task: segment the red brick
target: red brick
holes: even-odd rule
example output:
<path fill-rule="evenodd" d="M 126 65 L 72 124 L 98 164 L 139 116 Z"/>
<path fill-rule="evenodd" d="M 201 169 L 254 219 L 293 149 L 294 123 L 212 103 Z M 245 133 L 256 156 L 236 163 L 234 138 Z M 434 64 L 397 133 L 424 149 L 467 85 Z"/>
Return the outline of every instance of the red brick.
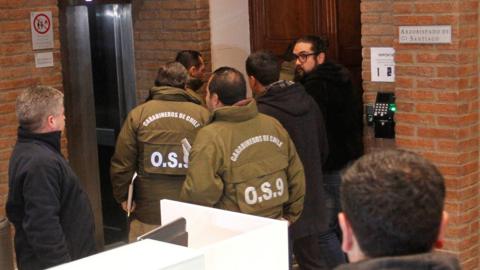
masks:
<path fill-rule="evenodd" d="M 459 11 L 464 12 L 469 12 L 474 11 L 478 9 L 478 1 L 469 1 L 465 0 L 461 3 Z"/>
<path fill-rule="evenodd" d="M 459 17 L 459 23 L 462 24 L 470 24 L 475 23 L 476 25 L 478 18 L 478 14 L 461 14 L 463 15 Z"/>
<path fill-rule="evenodd" d="M 438 16 L 438 14 L 435 18 L 435 22 L 436 24 L 447 25 L 453 25 L 457 23 L 458 23 L 458 15 L 448 15 Z"/>
<path fill-rule="evenodd" d="M 396 138 L 396 142 L 397 146 L 401 148 L 418 149 L 422 149 L 433 150 L 434 148 L 434 144 L 433 140 L 427 139 L 420 139 L 400 138 Z"/>
<path fill-rule="evenodd" d="M 168 0 L 164 0 L 159 4 L 161 4 L 160 7 L 166 9 L 178 10 L 179 9 L 191 9 L 195 8 L 193 1 L 184 1 Z"/>
<path fill-rule="evenodd" d="M 391 10 L 391 6 L 389 2 L 387 1 L 373 1 L 369 2 L 365 1 L 362 1 L 361 4 L 361 12 L 364 13 L 369 13 L 382 12 L 389 11 Z"/>
<path fill-rule="evenodd" d="M 430 77 L 434 76 L 434 67 L 424 66 L 403 66 L 399 65 L 398 67 L 397 65 L 395 72 L 399 74 L 406 75 L 422 77 Z"/>
<path fill-rule="evenodd" d="M 419 137 L 435 138 L 448 139 L 456 139 L 460 136 L 459 135 L 457 131 L 458 130 L 441 128 L 436 128 L 418 127 L 417 133 Z"/>
<path fill-rule="evenodd" d="M 459 81 L 457 78 L 445 79 L 441 79 L 435 78 L 437 79 L 432 79 L 418 78 L 417 81 L 417 87 L 420 88 L 442 89 L 456 89 L 458 86 Z"/>
<path fill-rule="evenodd" d="M 414 15 L 416 16 L 408 15 L 398 15 L 394 16 L 394 21 L 395 25 L 426 25 L 433 24 L 435 17 L 433 16 L 422 16 Z"/>
<path fill-rule="evenodd" d="M 395 130 L 396 134 L 399 135 L 410 136 L 414 136 L 416 128 L 415 127 L 411 125 L 407 125 L 402 123 L 397 123 Z"/>
<path fill-rule="evenodd" d="M 456 166 L 438 165 L 437 166 L 441 173 L 445 176 L 450 176 L 457 177 L 461 175 L 461 167 L 457 166 Z"/>
<path fill-rule="evenodd" d="M 446 67 L 441 66 L 436 68 L 437 70 L 437 76 L 442 78 L 449 77 L 457 77 L 459 73 L 459 68 L 450 66 L 444 66 Z"/>
<path fill-rule="evenodd" d="M 463 53 L 459 53 L 458 58 L 458 63 L 461 64 L 475 64 L 477 63 L 474 58 L 473 60 L 472 58 L 476 57 L 476 54 L 475 54 L 471 52 L 461 52 Z"/>
<path fill-rule="evenodd" d="M 458 105 L 454 104 L 448 104 L 428 103 L 419 103 L 415 105 L 415 108 L 416 112 L 421 113 L 431 113 L 446 114 L 450 114 L 458 112 L 459 108 Z"/>
<path fill-rule="evenodd" d="M 457 63 L 457 56 L 456 54 L 452 54 L 432 53 L 421 53 L 416 55 L 416 60 L 418 63 L 422 63 L 447 64 L 453 64 Z"/>
<path fill-rule="evenodd" d="M 34 58 L 33 54 L 29 55 L 21 55 L 0 57 L 0 67 L 11 67 L 15 66 L 28 64 L 30 63 L 34 63 Z"/>
<path fill-rule="evenodd" d="M 426 3 L 419 2 L 415 3 L 415 9 L 416 13 L 435 13 L 439 14 L 444 13 L 450 13 L 454 10 L 458 10 L 458 4 L 454 2 L 454 3 L 449 2 L 443 3 L 439 2 L 435 3 Z"/>
<path fill-rule="evenodd" d="M 437 123 L 442 126 L 452 126 L 450 127 L 464 126 L 474 124 L 478 122 L 478 114 L 469 114 L 471 115 L 459 116 L 438 116 L 437 119 Z"/>
<path fill-rule="evenodd" d="M 414 60 L 412 53 L 406 52 L 401 52 L 399 53 L 395 53 L 395 62 L 398 63 L 406 63 L 408 64 L 413 63 L 413 58 Z"/>
<path fill-rule="evenodd" d="M 459 226 L 447 226 L 446 235 L 450 236 L 448 237 L 462 238 L 463 236 L 468 234 L 470 229 L 469 226 L 470 225 L 461 225 Z"/>
<path fill-rule="evenodd" d="M 23 31 L 27 32 L 30 31 L 30 22 L 29 18 L 26 18 L 22 20 L 12 21 L 0 21 L 0 28 L 2 28 L 2 31 L 5 32 L 10 32 Z"/>
<path fill-rule="evenodd" d="M 407 113 L 402 112 L 401 113 L 397 113 L 395 116 L 395 120 L 398 122 L 421 125 L 431 125 L 435 124 L 435 116 L 430 114 Z"/>
<path fill-rule="evenodd" d="M 378 23 L 381 22 L 382 16 L 381 14 L 362 14 L 361 17 L 362 24 L 374 23 Z"/>
<path fill-rule="evenodd" d="M 400 112 L 413 112 L 415 107 L 415 104 L 407 102 L 399 101 L 396 102 L 397 107 L 397 111 Z"/>
<path fill-rule="evenodd" d="M 394 38 L 393 32 L 391 35 L 385 36 L 370 36 L 364 35 L 362 36 L 362 40 L 361 42 L 363 47 L 367 47 L 372 46 L 370 47 L 387 46 L 391 46 L 393 42 Z"/>
<path fill-rule="evenodd" d="M 396 14 L 411 13 L 414 11 L 414 7 L 413 3 L 402 3 L 394 2 L 393 7 L 393 12 Z"/>
<path fill-rule="evenodd" d="M 392 34 L 395 28 L 393 26 L 387 25 L 369 25 L 368 27 L 364 26 L 362 26 L 362 35 L 388 35 Z"/>
<path fill-rule="evenodd" d="M 397 77 L 396 80 L 396 86 L 399 88 L 412 88 L 413 86 L 413 79 L 406 77 Z"/>

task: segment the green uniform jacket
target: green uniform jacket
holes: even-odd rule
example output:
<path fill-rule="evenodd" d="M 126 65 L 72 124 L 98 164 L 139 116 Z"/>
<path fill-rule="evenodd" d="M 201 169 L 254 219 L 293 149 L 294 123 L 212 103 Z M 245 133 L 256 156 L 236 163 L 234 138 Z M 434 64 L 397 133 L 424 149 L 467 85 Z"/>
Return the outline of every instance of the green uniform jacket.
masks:
<path fill-rule="evenodd" d="M 293 223 L 301 214 L 303 207 L 305 188 L 305 178 L 302 164 L 296 152 L 295 148 L 286 131 L 277 120 L 264 114 L 258 113 L 255 101 L 251 101 L 245 106 L 228 106 L 215 110 L 213 122 L 200 130 L 195 141 L 190 154 L 190 166 L 180 196 L 182 200 L 223 209 L 273 218 L 284 218 Z"/>
<path fill-rule="evenodd" d="M 188 94 L 196 99 L 200 105 L 206 108 L 206 106 L 205 99 L 198 93 L 191 89 L 187 88 L 186 89 L 186 90 Z"/>
<path fill-rule="evenodd" d="M 150 91 L 151 100 L 134 108 L 127 117 L 117 140 L 115 151 L 111 161 L 111 180 L 115 199 L 120 203 L 127 200 L 128 190 L 133 174 L 137 172 L 138 176 L 135 180 L 134 199 L 136 205 L 135 216 L 139 221 L 150 224 L 160 224 L 160 215 L 159 200 L 165 198 L 177 200 L 188 166 L 188 157 L 184 157 L 180 139 L 186 138 L 192 143 L 198 130 L 209 122 L 210 114 L 206 109 L 195 103 L 196 99 L 190 96 L 185 90 L 169 87 L 153 87 Z"/>

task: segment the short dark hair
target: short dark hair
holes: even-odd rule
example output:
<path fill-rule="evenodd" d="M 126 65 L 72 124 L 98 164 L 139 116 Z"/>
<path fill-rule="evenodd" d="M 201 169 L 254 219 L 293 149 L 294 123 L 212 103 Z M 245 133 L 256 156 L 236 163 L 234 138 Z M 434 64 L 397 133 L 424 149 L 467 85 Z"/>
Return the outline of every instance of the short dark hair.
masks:
<path fill-rule="evenodd" d="M 280 65 L 278 60 L 276 56 L 272 53 L 263 51 L 259 51 L 252 54 L 247 58 L 246 63 L 246 71 L 249 76 L 252 76 L 262 84 L 262 85 L 267 86 L 279 80 L 280 72 Z"/>
<path fill-rule="evenodd" d="M 183 50 L 179 52 L 178 52 L 176 56 L 175 61 L 176 61 L 182 64 L 187 70 L 194 66 L 198 68 L 199 68 L 201 64 L 200 57 L 202 56 L 200 52 L 193 50 Z"/>
<path fill-rule="evenodd" d="M 183 65 L 177 62 L 168 62 L 160 67 L 157 73 L 157 77 L 155 81 L 155 86 L 169 86 L 184 89 L 188 76 L 187 71 Z"/>
<path fill-rule="evenodd" d="M 329 45 L 329 42 L 327 38 L 313 35 L 308 35 L 297 39 L 296 43 L 294 44 L 301 43 L 307 43 L 311 44 L 311 51 L 317 54 L 322 53 L 326 53 L 328 49 Z"/>
<path fill-rule="evenodd" d="M 225 105 L 232 105 L 241 100 L 246 99 L 246 82 L 242 74 L 237 70 L 233 68 L 229 67 L 220 67 L 213 72 L 210 81 L 208 88 L 209 94 L 217 94 L 221 102 Z"/>
<path fill-rule="evenodd" d="M 342 174 L 341 195 L 341 200 L 343 211 L 351 225 L 362 252 L 369 257 L 397 256 L 429 252 L 433 247 L 438 237 L 442 216 L 445 194 L 445 185 L 443 176 L 433 164 L 417 154 L 402 150 L 387 150 L 367 154 L 358 160 Z"/>
<path fill-rule="evenodd" d="M 296 59 L 294 54 L 293 51 L 294 48 L 297 41 L 295 39 L 291 41 L 286 48 L 282 56 L 282 60 L 285 61 L 289 62 L 294 60 Z"/>

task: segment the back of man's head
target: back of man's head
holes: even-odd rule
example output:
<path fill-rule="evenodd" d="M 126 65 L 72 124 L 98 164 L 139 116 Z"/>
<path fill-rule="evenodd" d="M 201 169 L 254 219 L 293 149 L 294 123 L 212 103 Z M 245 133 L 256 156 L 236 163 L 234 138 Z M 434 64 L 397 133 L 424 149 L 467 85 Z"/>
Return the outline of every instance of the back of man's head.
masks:
<path fill-rule="evenodd" d="M 187 71 L 183 65 L 177 62 L 170 62 L 163 65 L 159 68 L 155 82 L 155 86 L 169 86 L 184 89 L 188 76 Z"/>
<path fill-rule="evenodd" d="M 341 199 L 343 213 L 353 232 L 363 254 L 368 257 L 396 256 L 429 252 L 435 245 L 439 237 L 440 229 L 444 224 L 442 219 L 445 190 L 444 178 L 434 165 L 417 154 L 400 150 L 388 150 L 368 154 L 359 159 L 342 174 Z"/>
<path fill-rule="evenodd" d="M 312 45 L 311 50 L 316 54 L 322 53 L 326 53 L 328 49 L 329 45 L 329 43 L 327 39 L 326 38 L 313 35 L 307 35 L 296 40 L 295 44 L 302 43 L 308 43 Z"/>
<path fill-rule="evenodd" d="M 20 126 L 26 130 L 32 132 L 36 132 L 43 128 L 46 120 L 49 115 L 56 115 L 62 113 L 63 105 L 63 93 L 56 89 L 48 86 L 37 86 L 25 90 L 17 97 L 16 104 L 16 114 Z"/>
<path fill-rule="evenodd" d="M 233 68 L 229 67 L 220 67 L 213 72 L 210 79 L 208 87 L 208 91 L 210 92 L 210 95 L 216 94 L 221 102 L 225 105 L 232 105 L 246 98 L 246 82 L 241 72 Z"/>
<path fill-rule="evenodd" d="M 279 80 L 280 72 L 280 65 L 278 60 L 276 56 L 269 52 L 261 51 L 252 54 L 247 58 L 246 63 L 246 71 L 248 76 L 252 76 L 264 86 L 267 86 Z"/>
<path fill-rule="evenodd" d="M 178 52 L 176 56 L 175 61 L 180 63 L 188 70 L 193 66 L 199 68 L 201 64 L 201 59 L 200 61 L 201 54 L 200 52 L 193 50 L 183 50 L 179 52 Z"/>

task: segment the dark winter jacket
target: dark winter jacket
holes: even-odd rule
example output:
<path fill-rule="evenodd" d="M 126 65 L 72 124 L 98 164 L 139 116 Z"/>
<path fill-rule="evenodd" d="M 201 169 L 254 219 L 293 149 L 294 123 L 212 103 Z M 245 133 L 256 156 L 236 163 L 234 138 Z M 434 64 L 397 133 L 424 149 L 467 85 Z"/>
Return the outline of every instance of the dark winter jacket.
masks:
<path fill-rule="evenodd" d="M 307 92 L 312 96 L 319 106 L 324 116 L 328 139 L 329 149 L 329 155 L 324 166 L 324 172 L 329 172 L 342 169 L 345 165 L 361 156 L 363 152 L 362 132 L 363 133 L 361 92 L 353 87 L 348 70 L 342 66 L 328 61 L 320 65 L 300 79 L 300 83 L 303 84 Z"/>
<path fill-rule="evenodd" d="M 339 270 L 348 270 L 352 269 L 359 270 L 373 270 L 377 269 L 388 270 L 410 270 L 414 269 L 419 270 L 460 270 L 461 268 L 458 261 L 455 256 L 449 254 L 437 252 L 431 252 L 433 253 L 428 253 L 404 256 L 390 257 L 385 257 L 369 259 L 355 263 L 341 265 L 334 269 Z"/>
<path fill-rule="evenodd" d="M 325 162 L 328 151 L 327 138 L 325 130 L 323 117 L 318 106 L 312 98 L 306 92 L 301 84 L 282 81 L 270 85 L 265 94 L 257 99 L 258 107 L 259 111 L 275 118 L 281 123 L 288 132 L 296 147 L 297 151 L 304 166 L 306 181 L 306 193 L 303 212 L 299 220 L 290 227 L 292 235 L 295 239 L 309 235 L 326 231 L 328 223 L 325 206 L 325 196 L 323 191 L 322 170 L 321 165 Z"/>
<path fill-rule="evenodd" d="M 10 160 L 9 171 L 9 192 L 6 210 L 8 218 L 15 225 L 15 246 L 17 261 L 19 269 L 42 269 L 87 256 L 95 252 L 94 225 L 94 220 L 90 204 L 86 194 L 80 186 L 79 180 L 60 152 L 60 131 L 41 134 L 33 134 L 19 128 L 18 139 Z"/>

